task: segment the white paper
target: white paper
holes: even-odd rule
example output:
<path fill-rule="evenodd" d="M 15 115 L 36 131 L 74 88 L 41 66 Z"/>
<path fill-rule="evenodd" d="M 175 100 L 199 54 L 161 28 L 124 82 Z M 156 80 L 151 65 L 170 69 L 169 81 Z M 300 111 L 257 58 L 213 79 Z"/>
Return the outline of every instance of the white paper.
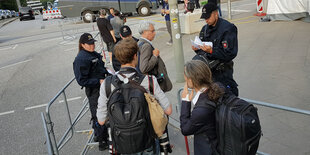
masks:
<path fill-rule="evenodd" d="M 196 36 L 194 42 L 192 39 L 191 42 L 192 46 L 194 46 L 196 48 L 200 49 L 199 45 L 200 46 L 207 45 L 207 46 L 211 46 L 211 49 L 213 47 L 213 43 L 211 42 L 202 42 L 198 36 Z"/>

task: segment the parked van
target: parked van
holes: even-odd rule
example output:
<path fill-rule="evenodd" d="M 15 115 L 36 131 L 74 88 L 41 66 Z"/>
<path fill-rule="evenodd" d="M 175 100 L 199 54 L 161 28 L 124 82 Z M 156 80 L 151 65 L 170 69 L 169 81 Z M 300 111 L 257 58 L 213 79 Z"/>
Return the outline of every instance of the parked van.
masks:
<path fill-rule="evenodd" d="M 0 9 L 0 19 L 5 19 L 6 17 L 5 11 Z"/>
<path fill-rule="evenodd" d="M 136 12 L 141 16 L 145 16 L 150 15 L 151 11 L 151 9 L 156 9 L 159 7 L 159 3 L 155 0 L 100 0 L 92 1 L 70 0 L 58 0 L 58 7 L 61 11 L 62 15 L 65 17 L 77 17 L 82 16 L 84 22 L 90 22 L 95 20 L 95 15 L 98 14 L 99 10 L 101 9 L 105 9 L 107 10 L 112 7 L 117 10 L 118 10 L 123 13 L 131 13 Z"/>

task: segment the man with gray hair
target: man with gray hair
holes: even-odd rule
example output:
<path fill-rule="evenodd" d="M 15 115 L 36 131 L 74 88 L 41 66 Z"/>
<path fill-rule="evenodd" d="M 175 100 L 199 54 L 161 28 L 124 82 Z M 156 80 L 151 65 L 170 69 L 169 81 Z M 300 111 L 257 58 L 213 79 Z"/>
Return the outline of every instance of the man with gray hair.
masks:
<path fill-rule="evenodd" d="M 145 20 L 141 21 L 140 21 L 139 25 L 138 30 L 141 35 L 138 44 L 140 50 L 138 53 L 138 64 L 137 69 L 141 71 L 141 73 L 145 74 L 154 75 L 157 79 L 157 80 L 160 85 L 161 89 L 165 92 L 170 91 L 172 88 L 172 84 L 168 76 L 166 68 L 164 63 L 160 56 L 160 51 L 156 48 L 154 48 L 151 41 L 154 39 L 156 34 L 154 24 L 149 21 Z"/>

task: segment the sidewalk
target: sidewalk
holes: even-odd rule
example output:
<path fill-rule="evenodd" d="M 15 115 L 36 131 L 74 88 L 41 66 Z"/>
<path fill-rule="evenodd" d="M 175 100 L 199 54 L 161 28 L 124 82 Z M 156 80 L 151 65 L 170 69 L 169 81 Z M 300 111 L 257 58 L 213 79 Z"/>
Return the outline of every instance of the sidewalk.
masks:
<path fill-rule="evenodd" d="M 234 76 L 239 86 L 240 97 L 246 98 L 282 105 L 308 110 L 310 110 L 310 97 L 309 99 L 310 85 L 310 28 L 309 24 L 301 21 L 283 22 L 273 22 L 265 23 L 259 22 L 259 17 L 252 16 L 255 12 L 255 7 L 252 12 L 243 13 L 234 11 L 232 22 L 238 27 L 238 38 L 239 48 L 238 55 L 235 59 Z M 310 154 L 310 131 L 310 121 L 309 117 L 271 109 L 263 107 L 258 107 L 263 133 L 264 135 L 261 140 L 259 151 L 271 154 L 291 155 L 294 154 Z M 177 92 L 185 83 L 175 83 L 175 64 L 173 48 L 164 44 L 168 39 L 168 34 L 164 38 L 155 38 L 154 42 L 154 46 L 160 50 L 161 55 L 165 62 L 174 87 L 172 91 L 166 94 L 173 105 L 174 111 L 172 118 L 179 121 L 179 115 L 176 108 L 177 104 Z M 191 49 L 189 40 L 194 38 L 197 34 L 191 35 L 183 35 L 183 48 L 185 61 L 191 60 L 195 53 Z M 172 144 L 176 144 L 176 148 L 181 147 L 183 152 L 180 154 L 186 154 L 184 139 L 180 134 L 170 134 Z M 178 122 L 174 122 L 174 126 L 179 126 Z M 227 12 L 223 12 L 225 17 Z M 178 154 L 176 150 L 173 154 Z M 239 4 L 243 2 L 238 1 Z M 159 33 L 156 35 L 163 35 Z"/>
<path fill-rule="evenodd" d="M 6 25 L 16 20 L 17 19 L 19 18 L 17 17 L 12 17 L 14 18 L 7 19 L 3 19 L 3 22 L 1 19 L 0 24 L 0 28 L 1 28 Z"/>
<path fill-rule="evenodd" d="M 239 46 L 238 55 L 235 59 L 235 68 L 234 77 L 239 85 L 239 91 L 240 97 L 303 109 L 310 110 L 310 100 L 309 96 L 310 88 L 310 28 L 309 24 L 301 21 L 283 22 L 269 22 L 267 23 L 259 22 L 259 17 L 252 16 L 256 10 L 254 2 L 249 0 L 238 1 L 232 4 L 232 22 L 238 27 L 238 42 Z M 260 144 L 259 151 L 270 154 L 289 155 L 301 154 L 310 155 L 310 121 L 309 117 L 271 109 L 263 107 L 258 108 L 263 134 Z M 173 83 L 173 89 L 166 94 L 173 106 L 173 113 L 170 117 L 169 133 L 170 141 L 174 146 L 172 155 L 186 155 L 186 149 L 184 139 L 179 129 L 179 112 L 177 97 L 177 91 L 183 87 L 184 83 L 176 83 L 175 63 L 173 46 L 165 45 L 169 38 L 163 18 L 159 15 L 154 15 L 154 18 L 148 17 L 143 18 L 155 21 L 156 37 L 153 42 L 154 47 L 159 49 L 161 56 L 165 62 L 170 77 Z M 182 35 L 185 62 L 191 60 L 195 53 L 191 49 L 190 40 L 199 34 Z M 135 37 L 140 37 L 134 28 L 135 24 L 131 25 L 129 20 L 128 24 L 132 29 Z M 193 154 L 193 138 L 189 136 L 189 142 L 191 154 Z M 93 147 L 88 154 L 98 154 L 98 147 Z M 222 4 L 223 17 L 227 17 L 226 4 Z"/>

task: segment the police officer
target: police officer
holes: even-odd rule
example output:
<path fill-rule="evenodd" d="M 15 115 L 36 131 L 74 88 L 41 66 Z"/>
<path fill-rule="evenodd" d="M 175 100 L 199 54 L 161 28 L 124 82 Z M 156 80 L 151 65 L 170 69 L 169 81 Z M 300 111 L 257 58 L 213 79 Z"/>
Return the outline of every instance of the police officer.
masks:
<path fill-rule="evenodd" d="M 81 35 L 79 42 L 79 52 L 75 59 L 73 63 L 73 68 L 76 79 L 79 85 L 85 88 L 86 95 L 89 101 L 89 105 L 92 118 L 91 117 L 92 123 L 92 128 L 94 129 L 94 133 L 95 137 L 94 140 L 99 142 L 99 150 L 103 150 L 107 148 L 107 130 L 106 126 L 100 126 L 97 120 L 96 113 L 97 109 L 100 85 L 108 74 L 109 74 L 105 67 L 100 54 L 95 51 L 95 41 L 90 33 L 85 33 Z"/>
<path fill-rule="evenodd" d="M 204 42 L 213 42 L 213 47 L 207 45 L 199 46 L 200 48 L 196 48 L 192 45 L 192 49 L 198 54 L 192 59 L 196 59 L 200 57 L 204 59 L 204 60 L 213 61 L 217 60 L 219 62 L 214 68 L 210 67 L 212 71 L 212 74 L 214 81 L 223 83 L 228 89 L 230 89 L 232 93 L 238 96 L 238 85 L 233 78 L 233 62 L 232 60 L 236 57 L 238 50 L 237 31 L 237 27 L 233 24 L 224 19 L 219 18 L 217 5 L 213 3 L 209 3 L 203 6 L 201 18 L 205 19 L 207 24 L 201 30 L 199 35 L 200 39 Z"/>

